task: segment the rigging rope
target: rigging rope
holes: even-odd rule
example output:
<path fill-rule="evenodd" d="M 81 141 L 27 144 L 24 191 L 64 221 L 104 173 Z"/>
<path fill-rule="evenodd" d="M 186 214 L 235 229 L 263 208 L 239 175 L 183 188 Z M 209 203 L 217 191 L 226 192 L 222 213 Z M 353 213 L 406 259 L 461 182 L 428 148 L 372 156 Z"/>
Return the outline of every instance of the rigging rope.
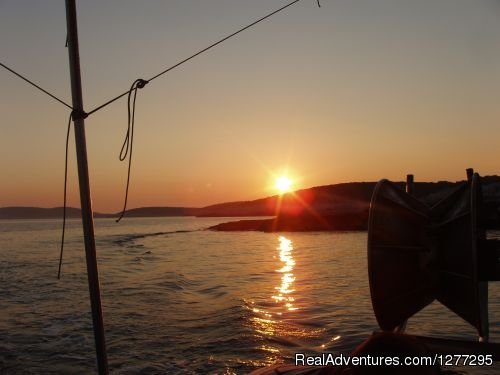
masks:
<path fill-rule="evenodd" d="M 125 214 L 128 198 L 133 147 L 133 140 L 135 120 L 135 114 L 137 90 L 144 88 L 146 84 L 209 50 L 257 24 L 278 13 L 297 3 L 302 0 L 295 0 L 243 27 L 236 31 L 188 57 L 169 67 L 147 80 L 141 79 L 135 80 L 129 90 L 119 95 L 99 106 L 87 113 L 83 111 L 77 113 L 70 105 L 4 64 L 0 62 L 0 66 L 4 68 L 33 86 L 39 90 L 72 110 L 68 121 L 65 154 L 64 191 L 63 222 L 59 265 L 58 276 L 60 280 L 64 246 L 66 219 L 67 195 L 68 148 L 69 144 L 69 137 L 71 126 L 71 120 L 77 116 L 85 118 L 114 102 L 128 94 L 128 119 L 127 132 L 119 156 L 119 160 L 123 161 L 128 157 L 128 168 L 124 204 L 122 211 L 116 222 L 119 222 Z M 321 7 L 320 0 L 317 0 L 318 7 Z M 67 48 L 68 38 L 66 38 L 66 46 Z"/>
<path fill-rule="evenodd" d="M 22 79 L 36 88 L 47 95 L 51 97 L 62 104 L 71 109 L 73 109 L 74 108 L 59 98 L 49 92 L 33 82 L 19 73 L 10 68 L 4 64 L 0 62 L 0 66 L 1 66 L 15 75 Z"/>
<path fill-rule="evenodd" d="M 147 83 L 159 77 L 183 64 L 231 38 L 251 27 L 297 3 L 302 0 L 295 0 L 264 16 L 257 20 L 225 37 L 205 48 L 199 51 L 164 70 L 147 80 L 141 80 Z M 0 62 L 0 66 L 4 68 L 25 81 L 60 103 L 73 110 L 73 107 L 33 82 L 19 73 Z M 129 90 L 113 98 L 101 105 L 95 108 L 89 112 L 85 113 L 86 117 L 96 112 L 112 103 L 130 93 L 130 90 Z M 318 7 L 321 7 L 320 0 L 317 0 Z M 135 90 L 142 87 L 136 87 Z M 66 40 L 66 48 L 67 46 L 67 38 Z"/>
<path fill-rule="evenodd" d="M 59 264 L 58 275 L 58 279 L 60 279 L 61 275 L 62 262 L 64 245 L 65 237 L 66 217 L 67 199 L 67 186 L 68 164 L 68 158 L 69 138 L 71 126 L 71 121 L 73 117 L 73 111 L 69 117 L 67 128 L 66 140 L 65 151 L 65 158 L 64 181 L 64 195 L 63 202 L 64 200 L 63 213 L 63 217 L 62 234 L 61 243 Z"/>
<path fill-rule="evenodd" d="M 127 179 L 125 191 L 125 195 L 123 208 L 119 216 L 116 220 L 117 223 L 124 217 L 127 205 L 130 181 L 133 146 L 133 140 L 135 120 L 135 114 L 137 90 L 145 87 L 148 83 L 205 52 L 264 20 L 302 0 L 295 0 L 274 11 L 214 43 L 155 75 L 148 80 L 138 79 L 133 83 L 129 90 L 123 93 L 85 114 L 87 117 L 114 102 L 124 96 L 128 95 L 127 105 L 128 113 L 128 121 L 126 134 L 119 156 L 119 161 L 124 161 L 128 157 L 128 164 Z M 319 0 L 317 0 L 318 6 L 320 7 Z"/>
<path fill-rule="evenodd" d="M 128 122 L 126 135 L 120 151 L 119 158 L 120 161 L 124 161 L 128 157 L 128 169 L 124 203 L 122 211 L 120 215 L 116 220 L 117 223 L 122 219 L 125 214 L 127 204 L 131 169 L 133 147 L 133 143 L 135 119 L 136 100 L 137 94 L 137 89 L 143 89 L 148 82 L 148 81 L 141 79 L 136 79 L 133 83 L 128 92 L 128 101 L 127 105 L 128 115 Z"/>
<path fill-rule="evenodd" d="M 147 80 L 148 83 L 185 63 L 229 39 L 259 23 L 276 14 L 297 3 L 302 0 L 295 0 L 278 9 L 243 27 L 238 30 L 203 49 L 169 67 L 157 74 Z M 117 100 L 130 93 L 130 89 L 99 106 L 88 112 L 88 116 L 111 104 Z M 319 0 L 317 0 L 318 6 L 320 7 Z"/>

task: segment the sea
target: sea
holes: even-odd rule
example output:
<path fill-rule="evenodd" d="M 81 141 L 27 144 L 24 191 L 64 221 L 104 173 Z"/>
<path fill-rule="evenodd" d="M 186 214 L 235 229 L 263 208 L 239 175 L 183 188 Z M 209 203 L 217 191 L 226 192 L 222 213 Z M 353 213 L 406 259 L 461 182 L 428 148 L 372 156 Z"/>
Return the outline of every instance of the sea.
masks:
<path fill-rule="evenodd" d="M 109 366 L 111 374 L 244 374 L 261 367 L 279 363 L 292 363 L 296 354 L 349 353 L 378 328 L 371 306 L 367 272 L 367 232 L 272 233 L 250 232 L 217 232 L 205 230 L 209 226 L 235 219 L 220 218 L 168 217 L 164 218 L 125 218 L 118 224 L 112 219 L 95 219 L 95 230 Z M 1 220 L 0 225 L 0 374 L 91 374 L 96 372 L 96 365 L 81 220 L 68 220 L 61 279 L 57 279 L 61 234 L 61 220 Z M 477 341 L 477 335 L 473 328 L 435 301 L 408 321 L 407 331 L 415 334 Z M 500 286 L 490 282 L 490 319 L 491 341 L 500 342 Z M 478 367 L 464 366 L 445 368 L 447 374 L 499 374 L 500 364 Z M 489 236 L 500 237 L 500 232 L 491 232 Z"/>

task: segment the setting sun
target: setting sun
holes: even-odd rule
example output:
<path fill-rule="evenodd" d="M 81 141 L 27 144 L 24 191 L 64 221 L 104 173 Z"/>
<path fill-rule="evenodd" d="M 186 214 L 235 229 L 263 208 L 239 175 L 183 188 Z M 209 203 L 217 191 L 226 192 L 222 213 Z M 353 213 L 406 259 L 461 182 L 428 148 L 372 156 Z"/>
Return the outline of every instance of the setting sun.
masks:
<path fill-rule="evenodd" d="M 289 178 L 285 176 L 280 176 L 282 177 L 277 178 L 275 185 L 278 190 L 281 194 L 288 192 L 291 190 L 292 183 L 290 179 Z"/>

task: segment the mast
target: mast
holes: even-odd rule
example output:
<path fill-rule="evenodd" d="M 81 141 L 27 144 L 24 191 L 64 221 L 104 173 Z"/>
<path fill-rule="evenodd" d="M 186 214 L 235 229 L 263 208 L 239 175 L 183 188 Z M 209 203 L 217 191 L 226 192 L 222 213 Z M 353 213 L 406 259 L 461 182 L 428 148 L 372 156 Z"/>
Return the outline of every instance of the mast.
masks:
<path fill-rule="evenodd" d="M 83 109 L 82 84 L 81 79 L 76 10 L 75 0 L 66 0 L 66 12 L 68 47 L 72 97 L 74 127 L 79 181 L 81 208 L 86 258 L 88 281 L 96 350 L 97 357 L 98 373 L 102 375 L 108 374 L 108 368 L 101 301 L 94 232 L 93 212 L 89 179 L 84 120 L 86 115 Z"/>

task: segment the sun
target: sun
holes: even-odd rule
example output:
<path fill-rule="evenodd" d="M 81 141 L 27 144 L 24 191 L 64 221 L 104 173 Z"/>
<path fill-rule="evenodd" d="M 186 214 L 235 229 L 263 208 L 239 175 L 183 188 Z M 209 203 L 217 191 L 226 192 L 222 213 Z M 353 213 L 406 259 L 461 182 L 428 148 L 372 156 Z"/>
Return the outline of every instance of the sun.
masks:
<path fill-rule="evenodd" d="M 291 191 L 292 183 L 292 182 L 289 178 L 285 176 L 281 176 L 276 179 L 275 186 L 280 193 L 281 194 L 287 193 L 287 192 Z"/>

